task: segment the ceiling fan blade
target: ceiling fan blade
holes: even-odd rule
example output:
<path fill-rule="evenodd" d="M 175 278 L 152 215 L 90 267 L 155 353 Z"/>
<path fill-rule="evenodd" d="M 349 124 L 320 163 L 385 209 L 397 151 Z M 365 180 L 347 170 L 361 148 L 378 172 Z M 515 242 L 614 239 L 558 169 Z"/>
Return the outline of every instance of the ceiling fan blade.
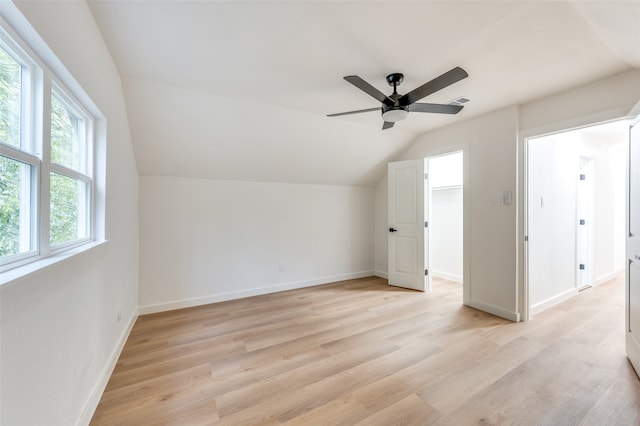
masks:
<path fill-rule="evenodd" d="M 389 97 L 361 78 L 355 75 L 353 76 L 345 76 L 344 79 L 358 88 L 371 96 L 376 99 L 380 102 L 385 104 L 389 106 L 393 106 L 395 102 Z"/>
<path fill-rule="evenodd" d="M 389 122 L 385 121 L 383 124 L 382 129 L 383 130 L 390 128 L 394 126 L 394 122 Z"/>
<path fill-rule="evenodd" d="M 366 112 L 379 111 L 382 109 L 379 107 L 375 107 L 377 108 L 372 108 L 352 111 L 339 113 L 330 114 L 326 115 L 329 117 L 333 117 L 345 115 L 362 113 Z"/>
<path fill-rule="evenodd" d="M 463 105 L 432 104 L 434 103 L 414 103 L 408 106 L 411 112 L 440 113 L 441 114 L 456 114 L 463 109 Z"/>
<path fill-rule="evenodd" d="M 427 96 L 467 77 L 468 75 L 466 71 L 459 67 L 456 67 L 447 72 L 400 97 L 399 102 L 400 106 L 407 106 Z"/>

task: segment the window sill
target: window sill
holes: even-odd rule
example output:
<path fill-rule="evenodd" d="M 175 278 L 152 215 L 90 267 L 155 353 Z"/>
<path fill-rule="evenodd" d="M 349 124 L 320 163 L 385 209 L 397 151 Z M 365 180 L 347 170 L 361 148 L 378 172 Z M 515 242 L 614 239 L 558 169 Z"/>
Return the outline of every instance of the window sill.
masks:
<path fill-rule="evenodd" d="M 110 240 L 101 240 L 92 242 L 55 254 L 44 259 L 38 260 L 5 272 L 0 273 L 0 286 L 4 286 L 11 285 L 21 280 L 36 274 L 53 266 L 61 264 L 77 256 L 90 251 L 107 244 Z"/>

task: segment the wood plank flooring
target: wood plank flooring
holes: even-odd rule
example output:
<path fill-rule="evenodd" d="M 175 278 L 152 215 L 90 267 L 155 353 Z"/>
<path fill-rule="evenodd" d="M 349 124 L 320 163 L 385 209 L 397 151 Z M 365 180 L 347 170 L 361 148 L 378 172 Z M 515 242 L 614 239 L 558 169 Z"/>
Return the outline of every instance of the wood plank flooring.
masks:
<path fill-rule="evenodd" d="M 434 293 L 426 294 L 387 286 L 382 278 L 367 278 L 144 316 L 138 318 L 92 420 L 93 425 L 318 425 L 640 425 L 640 381 L 624 355 L 624 281 L 620 276 L 537 315 L 531 322 L 516 324 L 462 305 L 461 285 L 434 279 Z"/>

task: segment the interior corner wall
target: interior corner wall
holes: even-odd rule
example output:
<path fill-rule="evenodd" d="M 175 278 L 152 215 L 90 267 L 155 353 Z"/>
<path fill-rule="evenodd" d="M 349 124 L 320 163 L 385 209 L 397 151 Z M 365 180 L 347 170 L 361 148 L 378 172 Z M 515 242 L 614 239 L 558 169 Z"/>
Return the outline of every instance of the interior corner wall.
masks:
<path fill-rule="evenodd" d="M 145 313 L 203 304 L 371 275 L 373 271 L 373 187 L 361 187 L 230 181 L 168 177 L 142 176 L 141 180 L 140 205 L 141 272 L 140 277 L 140 312 Z"/>
<path fill-rule="evenodd" d="M 38 38 L 29 28 L 30 24 L 98 107 L 107 120 L 106 161 L 106 225 L 109 242 L 40 271 L 0 286 L 0 378 L 1 394 L 0 425 L 65 425 L 88 424 L 131 326 L 137 315 L 138 275 L 138 177 L 119 76 L 86 2 L 17 2 L 15 6 L 4 0 L 0 4 L 0 12 L 5 18 L 11 13 L 14 18 L 11 22 L 21 35 L 31 41 Z M 119 309 L 123 318 L 119 321 L 117 315 Z"/>

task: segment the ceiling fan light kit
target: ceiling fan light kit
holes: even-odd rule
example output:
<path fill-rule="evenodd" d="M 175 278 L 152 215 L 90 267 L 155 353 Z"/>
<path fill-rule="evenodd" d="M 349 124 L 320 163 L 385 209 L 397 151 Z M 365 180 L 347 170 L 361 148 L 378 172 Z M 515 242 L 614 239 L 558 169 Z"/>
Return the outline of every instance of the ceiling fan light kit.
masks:
<path fill-rule="evenodd" d="M 387 122 L 395 122 L 403 120 L 407 118 L 408 114 L 408 110 L 401 108 L 396 109 L 390 109 L 384 110 L 382 114 L 382 118 Z"/>
<path fill-rule="evenodd" d="M 383 122 L 382 130 L 393 127 L 394 123 L 405 119 L 410 112 L 418 112 L 448 114 L 456 114 L 464 108 L 460 103 L 443 104 L 416 103 L 421 99 L 461 80 L 468 76 L 467 72 L 460 67 L 456 67 L 404 95 L 398 94 L 397 87 L 404 81 L 404 75 L 400 73 L 394 73 L 387 75 L 386 79 L 389 85 L 393 87 L 393 93 L 387 96 L 357 75 L 345 76 L 344 79 L 382 103 L 381 108 L 371 108 L 327 115 L 331 117 L 381 110 Z"/>

